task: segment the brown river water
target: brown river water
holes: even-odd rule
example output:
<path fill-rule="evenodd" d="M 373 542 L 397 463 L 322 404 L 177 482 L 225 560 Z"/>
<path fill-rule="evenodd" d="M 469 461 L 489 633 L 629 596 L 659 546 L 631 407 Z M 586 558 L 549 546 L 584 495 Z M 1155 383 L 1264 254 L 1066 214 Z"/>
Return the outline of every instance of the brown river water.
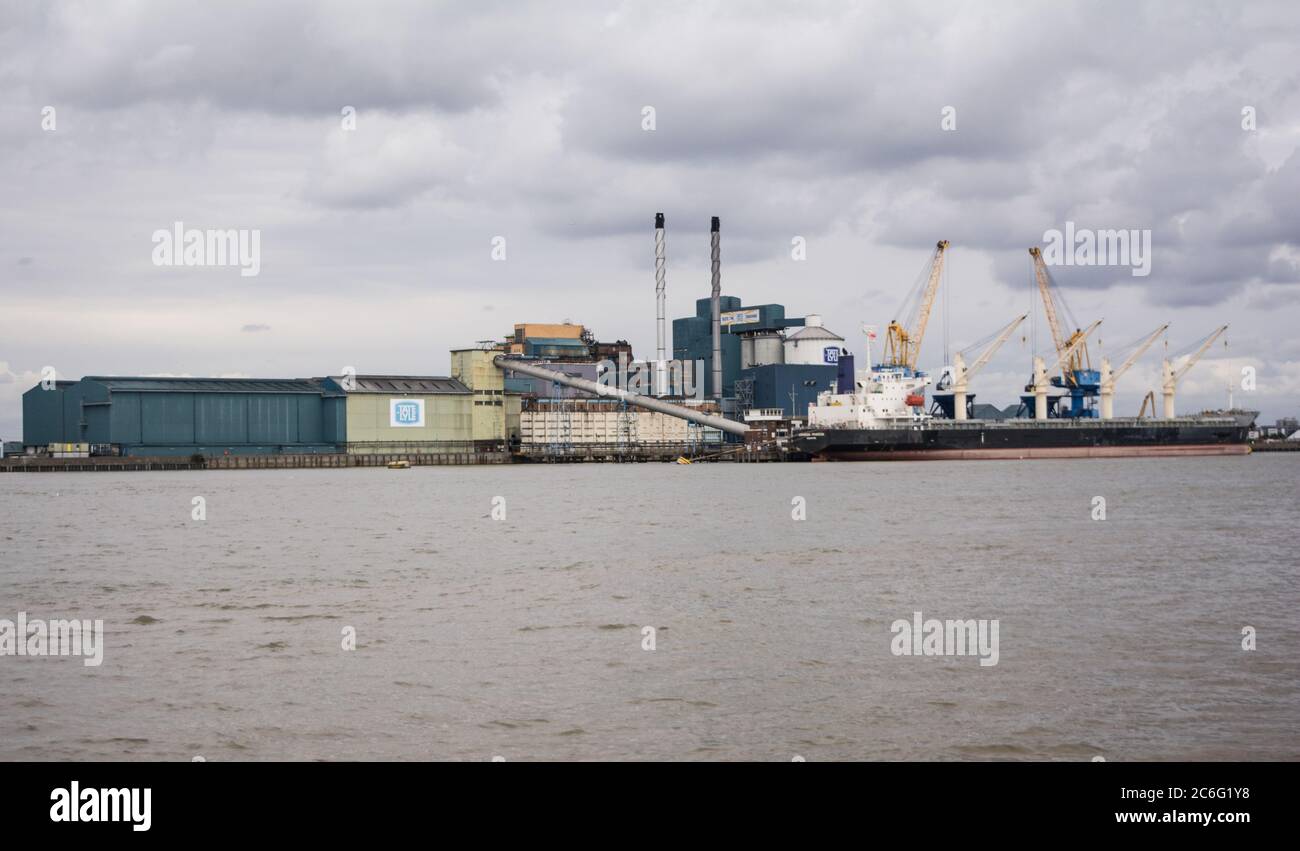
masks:
<path fill-rule="evenodd" d="M 1300 560 L 1297 556 L 1300 454 L 1218 458 L 821 464 L 604 465 L 0 475 L 0 617 L 102 619 L 103 664 L 91 668 L 78 657 L 0 656 L 0 759 L 11 760 L 595 760 L 1080 760 L 1300 760 Z M 894 655 L 891 623 L 923 617 L 999 621 L 997 665 L 970 655 Z M 1244 627 L 1254 628 L 1255 650 L 1242 649 Z M 1106 519 L 1093 520 L 1096 496 L 1105 498 Z M 206 519 L 193 519 L 194 497 L 203 497 Z M 343 649 L 345 629 L 355 630 L 355 649 Z"/>

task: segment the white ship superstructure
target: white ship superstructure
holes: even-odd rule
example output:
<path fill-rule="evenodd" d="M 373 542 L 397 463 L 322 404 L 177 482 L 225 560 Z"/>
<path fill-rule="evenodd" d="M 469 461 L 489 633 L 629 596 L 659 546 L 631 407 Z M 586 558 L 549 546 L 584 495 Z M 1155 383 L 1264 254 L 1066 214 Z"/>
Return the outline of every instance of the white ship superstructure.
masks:
<path fill-rule="evenodd" d="M 816 403 L 808 405 L 808 428 L 882 428 L 899 427 L 925 422 L 932 417 L 924 412 L 924 392 L 931 381 L 930 376 L 904 368 L 877 367 L 860 370 L 856 373 L 854 392 L 845 394 L 828 391 L 819 394 Z"/>

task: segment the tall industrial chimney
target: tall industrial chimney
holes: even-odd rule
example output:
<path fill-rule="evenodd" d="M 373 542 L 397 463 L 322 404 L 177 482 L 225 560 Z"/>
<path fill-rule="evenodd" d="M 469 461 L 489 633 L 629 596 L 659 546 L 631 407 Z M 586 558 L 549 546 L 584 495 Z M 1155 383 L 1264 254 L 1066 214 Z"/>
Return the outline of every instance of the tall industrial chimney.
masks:
<path fill-rule="evenodd" d="M 714 216 L 711 222 L 711 264 L 712 286 L 711 298 L 712 320 L 712 365 L 714 398 L 721 400 L 723 396 L 720 318 L 720 298 L 721 294 L 720 271 L 720 219 Z"/>
<path fill-rule="evenodd" d="M 657 395 L 665 395 L 666 391 L 665 382 L 667 374 L 665 311 L 665 244 L 664 215 L 658 212 L 655 217 L 655 270 L 657 313 L 657 355 L 654 376 L 654 390 Z"/>

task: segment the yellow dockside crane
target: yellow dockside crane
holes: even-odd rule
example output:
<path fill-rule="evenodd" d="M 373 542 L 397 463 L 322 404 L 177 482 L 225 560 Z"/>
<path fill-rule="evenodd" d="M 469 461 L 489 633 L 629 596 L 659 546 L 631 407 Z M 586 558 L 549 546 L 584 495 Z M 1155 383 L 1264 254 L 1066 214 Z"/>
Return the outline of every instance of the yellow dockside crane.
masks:
<path fill-rule="evenodd" d="M 1037 285 L 1043 301 L 1044 311 L 1058 357 L 1062 356 L 1072 345 L 1084 337 L 1083 331 L 1078 327 L 1067 337 L 1062 329 L 1058 314 L 1058 310 L 1073 322 L 1073 318 L 1055 286 L 1039 248 L 1031 246 L 1028 250 L 1033 261 Z M 1073 386 L 1077 380 L 1076 372 L 1092 369 L 1085 339 L 1061 364 L 1063 382 L 1066 387 Z"/>
<path fill-rule="evenodd" d="M 1028 250 L 1033 262 L 1037 286 L 1041 295 L 1048 324 L 1051 332 L 1060 370 L 1060 377 L 1051 379 L 1052 383 L 1065 389 L 1069 404 L 1068 408 L 1060 408 L 1060 400 L 1056 400 L 1058 416 L 1075 418 L 1096 416 L 1090 403 L 1098 394 L 1100 387 L 1100 372 L 1092 369 L 1086 339 L 1087 335 L 1079 326 L 1051 277 L 1040 249 L 1032 246 Z M 1059 314 L 1076 329 L 1066 337 Z M 1037 384 L 1039 378 L 1036 374 L 1032 381 Z"/>
<path fill-rule="evenodd" d="M 900 368 L 915 373 L 919 353 L 941 277 L 946 249 L 950 245 L 946 239 L 938 242 L 930 261 L 928 277 L 912 290 L 899 313 L 906 318 L 906 325 L 902 324 L 896 319 L 890 322 L 886 331 L 885 355 L 881 367 Z"/>

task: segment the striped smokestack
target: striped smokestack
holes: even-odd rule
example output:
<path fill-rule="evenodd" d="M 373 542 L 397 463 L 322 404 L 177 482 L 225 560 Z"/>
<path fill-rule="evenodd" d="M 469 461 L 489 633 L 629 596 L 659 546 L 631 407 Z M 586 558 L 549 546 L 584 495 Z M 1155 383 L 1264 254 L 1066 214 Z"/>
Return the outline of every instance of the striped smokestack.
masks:
<path fill-rule="evenodd" d="M 665 347 L 666 343 L 665 314 L 665 243 L 664 216 L 661 212 L 655 215 L 655 271 L 657 311 L 656 315 L 657 325 L 657 360 L 661 365 L 666 359 Z"/>
<path fill-rule="evenodd" d="M 712 320 L 712 356 L 713 394 L 716 399 L 722 400 L 722 368 L 720 318 L 720 298 L 721 294 L 720 273 L 720 219 L 714 216 L 711 222 L 711 265 L 712 285 L 711 298 Z"/>

